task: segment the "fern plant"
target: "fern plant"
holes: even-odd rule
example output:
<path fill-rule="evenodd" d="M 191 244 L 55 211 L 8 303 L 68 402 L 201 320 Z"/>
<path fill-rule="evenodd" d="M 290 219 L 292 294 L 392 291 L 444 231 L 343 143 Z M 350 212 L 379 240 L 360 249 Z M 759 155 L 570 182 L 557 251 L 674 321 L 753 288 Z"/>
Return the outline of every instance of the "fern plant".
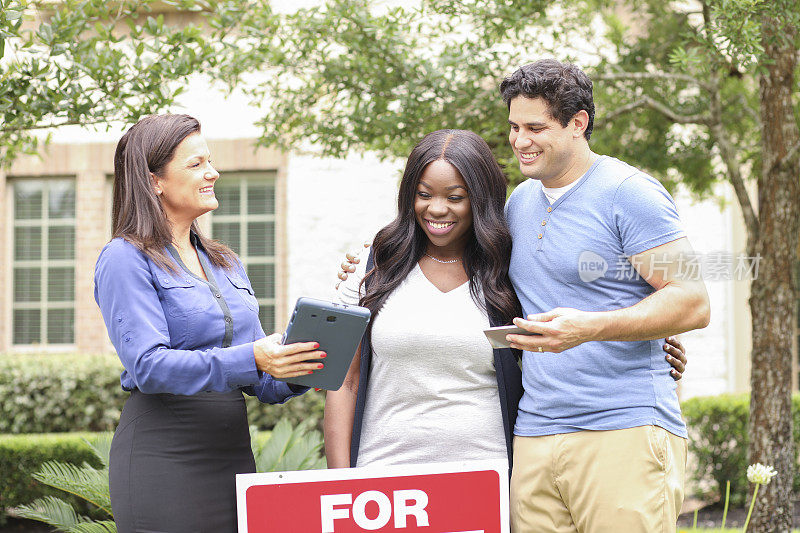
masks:
<path fill-rule="evenodd" d="M 72 533 L 103 533 L 116 532 L 111 509 L 108 476 L 108 465 L 112 438 L 110 434 L 98 436 L 91 441 L 83 439 L 102 463 L 102 468 L 96 468 L 86 463 L 81 466 L 50 461 L 45 463 L 31 476 L 41 483 L 75 495 L 91 503 L 100 510 L 105 518 L 101 520 L 95 520 L 77 513 L 70 503 L 53 496 L 44 497 L 15 509 L 15 514 L 20 517 L 44 522 L 63 532 Z"/>
<path fill-rule="evenodd" d="M 53 496 L 44 497 L 14 509 L 14 514 L 19 517 L 47 523 L 58 531 L 69 533 L 116 533 L 110 501 L 110 493 L 108 477 L 108 467 L 112 434 L 97 436 L 93 441 L 84 440 L 101 462 L 102 468 L 96 468 L 86 463 L 80 466 L 65 463 L 51 462 L 44 463 L 37 472 L 32 475 L 39 482 L 75 495 L 93 504 L 103 516 L 99 521 L 77 513 L 70 503 Z M 251 442 L 258 472 L 286 471 L 326 468 L 326 463 L 322 453 L 322 436 L 318 430 L 312 429 L 315 420 L 308 419 L 293 427 L 287 419 L 281 419 L 273 429 L 268 439 L 262 442 L 255 427 L 251 427 Z"/>

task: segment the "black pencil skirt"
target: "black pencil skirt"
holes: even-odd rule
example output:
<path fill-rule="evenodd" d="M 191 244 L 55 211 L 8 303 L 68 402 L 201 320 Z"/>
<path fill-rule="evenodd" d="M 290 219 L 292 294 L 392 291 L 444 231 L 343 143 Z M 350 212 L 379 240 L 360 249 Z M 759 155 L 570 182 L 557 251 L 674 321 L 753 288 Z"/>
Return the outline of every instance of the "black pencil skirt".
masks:
<path fill-rule="evenodd" d="M 112 508 L 119 533 L 224 533 L 236 531 L 235 474 L 255 472 L 255 464 L 251 449 L 244 400 L 240 391 L 221 393 L 202 393 L 191 396 L 164 394 L 145 394 L 133 390 L 123 409 L 120 421 L 112 442 L 109 472 Z"/>

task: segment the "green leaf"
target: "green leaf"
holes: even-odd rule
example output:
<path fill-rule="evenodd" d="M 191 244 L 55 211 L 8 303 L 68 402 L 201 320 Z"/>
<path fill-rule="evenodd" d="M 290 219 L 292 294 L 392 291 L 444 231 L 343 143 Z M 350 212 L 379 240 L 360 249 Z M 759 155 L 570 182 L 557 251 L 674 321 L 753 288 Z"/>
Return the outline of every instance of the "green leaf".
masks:
<path fill-rule="evenodd" d="M 310 425 L 309 421 L 302 422 L 293 428 L 287 419 L 281 419 L 272 430 L 270 437 L 264 445 L 258 449 L 253 448 L 258 472 L 289 471 L 323 468 L 325 467 L 325 459 L 321 456 L 322 444 L 322 437 L 318 430 L 309 430 Z"/>
<path fill-rule="evenodd" d="M 68 533 L 117 533 L 117 529 L 114 521 L 104 520 L 102 521 L 86 522 L 77 524 L 70 529 Z"/>
<path fill-rule="evenodd" d="M 34 520 L 46 523 L 63 531 L 68 531 L 76 525 L 87 520 L 87 518 L 78 515 L 70 504 L 60 499 L 53 496 L 48 496 L 36 500 L 30 504 L 21 506 L 15 509 L 15 514 L 23 518 Z"/>
<path fill-rule="evenodd" d="M 83 439 L 84 441 L 91 449 L 104 466 L 108 468 L 110 455 L 110 450 L 113 438 L 113 434 L 107 434 L 98 436 L 91 440 Z"/>
<path fill-rule="evenodd" d="M 108 483 L 108 469 L 99 470 L 86 464 L 80 467 L 70 464 L 50 461 L 43 464 L 37 472 L 32 475 L 35 479 L 45 484 L 76 495 L 92 503 L 103 510 L 110 516 L 111 514 L 110 493 Z"/>

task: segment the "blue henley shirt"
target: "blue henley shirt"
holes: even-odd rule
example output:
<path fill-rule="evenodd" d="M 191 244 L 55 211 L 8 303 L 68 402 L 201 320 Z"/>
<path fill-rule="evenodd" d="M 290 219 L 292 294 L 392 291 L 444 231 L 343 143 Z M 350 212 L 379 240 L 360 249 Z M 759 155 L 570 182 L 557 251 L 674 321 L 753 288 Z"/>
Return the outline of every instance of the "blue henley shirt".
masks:
<path fill-rule="evenodd" d="M 540 182 L 531 179 L 518 186 L 508 200 L 506 210 L 513 241 L 510 276 L 526 315 L 548 311 L 557 307 L 568 307 L 588 311 L 606 311 L 632 306 L 654 292 L 654 288 L 634 272 L 627 258 L 685 236 L 672 197 L 656 179 L 614 158 L 601 156 L 576 185 L 551 205 L 545 196 Z M 523 381 L 525 392 L 519 406 L 515 435 L 538 436 L 586 430 L 624 429 L 644 425 L 656 425 L 682 437 L 687 436 L 676 393 L 676 386 L 661 348 L 663 340 L 635 342 L 588 342 L 560 353 L 523 353 Z"/>

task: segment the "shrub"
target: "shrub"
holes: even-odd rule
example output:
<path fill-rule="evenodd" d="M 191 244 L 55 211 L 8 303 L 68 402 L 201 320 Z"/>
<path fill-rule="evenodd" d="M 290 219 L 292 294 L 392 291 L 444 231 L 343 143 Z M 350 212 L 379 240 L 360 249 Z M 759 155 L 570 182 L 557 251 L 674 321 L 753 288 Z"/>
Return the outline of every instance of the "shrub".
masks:
<path fill-rule="evenodd" d="M 260 403 L 257 398 L 246 396 L 246 400 L 249 425 L 254 426 L 260 430 L 270 430 L 274 428 L 280 419 L 285 419 L 294 427 L 304 422 L 321 431 L 325 397 L 323 392 L 317 392 L 312 389 L 304 394 L 294 398 L 283 404 L 273 405 Z"/>
<path fill-rule="evenodd" d="M 748 463 L 748 455 L 749 394 L 725 394 L 716 396 L 692 398 L 682 403 L 682 413 L 687 422 L 689 434 L 689 449 L 697 461 L 697 468 L 691 473 L 696 482 L 703 484 L 711 484 L 717 494 L 722 494 L 727 480 L 731 482 L 730 504 L 738 506 L 744 505 L 749 487 L 746 475 Z M 792 396 L 793 439 L 796 452 L 800 450 L 800 394 Z M 800 473 L 796 463 L 793 475 L 794 492 L 800 491 Z"/>
<path fill-rule="evenodd" d="M 85 355 L 5 354 L 0 356 L 0 413 L 0 433 L 54 433 L 74 431 L 114 431 L 128 393 L 121 389 L 119 379 L 123 367 L 115 355 Z M 247 397 L 249 423 L 262 430 L 271 430 L 280 418 L 286 418 L 294 425 L 309 419 L 320 429 L 325 396 L 313 390 L 282 405 L 261 404 L 256 398 Z"/>
<path fill-rule="evenodd" d="M 30 477 L 45 463 L 51 461 L 78 464 L 88 463 L 100 467 L 100 463 L 83 440 L 93 438 L 93 433 L 67 433 L 66 434 L 0 435 L 0 523 L 5 522 L 5 509 L 29 502 L 37 498 L 54 495 L 59 492 L 46 486 Z M 85 506 L 80 510 L 87 511 Z M 78 503 L 76 498 L 72 503 Z"/>
<path fill-rule="evenodd" d="M 53 433 L 73 431 L 110 431 L 114 429 L 119 418 L 121 408 L 127 395 L 119 386 L 119 377 L 122 367 L 115 355 L 79 355 L 7 354 L 0 357 L 0 412 L 4 413 L 0 421 L 0 433 Z"/>

